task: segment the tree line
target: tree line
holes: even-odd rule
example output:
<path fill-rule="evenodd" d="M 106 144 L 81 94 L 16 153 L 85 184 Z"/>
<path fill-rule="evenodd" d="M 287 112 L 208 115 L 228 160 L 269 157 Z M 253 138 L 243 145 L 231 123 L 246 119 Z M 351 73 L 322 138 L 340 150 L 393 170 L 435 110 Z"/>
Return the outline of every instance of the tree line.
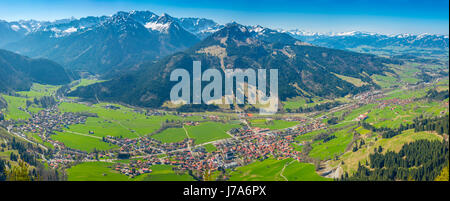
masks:
<path fill-rule="evenodd" d="M 396 129 L 392 128 L 384 127 L 377 128 L 370 124 L 365 122 L 360 123 L 364 128 L 373 132 L 382 132 L 382 138 L 391 138 L 397 135 L 401 134 L 401 132 L 409 129 L 413 129 L 417 132 L 424 131 L 434 131 L 441 135 L 444 134 L 449 134 L 449 114 L 441 117 L 425 118 L 421 115 L 413 120 L 413 123 L 404 125 L 402 124 Z"/>
<path fill-rule="evenodd" d="M 419 140 L 404 145 L 398 153 L 392 151 L 388 151 L 384 154 L 381 153 L 382 149 L 374 150 L 377 151 L 369 156 L 369 160 L 364 164 L 359 163 L 357 171 L 352 176 L 348 176 L 348 172 L 341 176 L 341 180 L 348 181 L 394 181 L 403 180 L 426 181 L 432 181 L 439 175 L 444 167 L 448 166 L 449 158 L 449 144 L 446 142 L 423 140 Z"/>
<path fill-rule="evenodd" d="M 288 108 L 285 110 L 289 113 L 293 113 L 291 112 L 298 113 L 308 113 L 312 112 L 328 110 L 338 106 L 341 105 L 342 105 L 342 103 L 338 101 L 332 101 L 334 102 L 329 102 L 313 105 L 315 106 L 309 107 L 300 107 L 296 109 L 292 109 Z"/>

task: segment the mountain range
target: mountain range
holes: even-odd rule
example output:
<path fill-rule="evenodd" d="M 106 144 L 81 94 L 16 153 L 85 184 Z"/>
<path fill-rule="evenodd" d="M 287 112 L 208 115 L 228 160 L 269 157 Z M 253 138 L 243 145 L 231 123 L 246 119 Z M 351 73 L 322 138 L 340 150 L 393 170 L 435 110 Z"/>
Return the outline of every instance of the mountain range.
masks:
<path fill-rule="evenodd" d="M 34 58 L 46 58 L 59 63 L 68 69 L 110 76 L 130 69 L 148 61 L 155 61 L 173 53 L 187 49 L 224 27 L 210 19 L 198 18 L 178 18 L 165 14 L 159 16 L 149 11 L 133 11 L 129 12 L 119 12 L 111 16 L 87 17 L 77 19 L 73 18 L 58 20 L 52 22 L 32 20 L 12 22 L 0 21 L 0 48 L 5 49 Z M 291 40 L 295 39 L 318 46 L 370 53 L 374 53 L 371 48 L 433 48 L 442 53 L 448 52 L 448 36 L 427 34 L 417 35 L 402 34 L 398 35 L 388 35 L 360 32 L 353 32 L 326 34 L 310 33 L 297 30 L 276 30 L 266 29 L 260 26 L 246 26 L 253 29 L 258 36 L 265 37 L 264 31 L 282 33 L 284 38 L 276 37 L 267 40 Z"/>
<path fill-rule="evenodd" d="M 236 23 L 221 25 L 209 19 L 197 18 L 176 18 L 166 14 L 159 16 L 149 11 L 119 12 L 110 16 L 63 19 L 52 22 L 28 21 L 8 22 L 0 21 L 0 35 L 3 39 L 0 44 L 6 49 L 34 58 L 46 58 L 61 64 L 69 72 L 78 71 L 101 75 L 110 81 L 79 88 L 69 94 L 88 99 L 97 99 L 151 107 L 159 107 L 169 99 L 169 90 L 175 83 L 169 81 L 170 72 L 176 68 L 184 68 L 192 72 L 192 61 L 202 61 L 203 70 L 210 68 L 227 69 L 232 68 L 279 69 L 279 95 L 281 100 L 297 96 L 311 97 L 315 96 L 328 97 L 339 97 L 379 87 L 370 77 L 375 74 L 383 75 L 391 71 L 385 64 L 402 63 L 395 57 L 385 57 L 348 51 L 362 46 L 379 48 L 394 47 L 434 48 L 448 50 L 448 36 L 428 35 L 401 35 L 391 36 L 360 32 L 354 32 L 335 34 L 311 34 L 299 31 L 274 30 L 260 26 L 247 26 Z M 41 80 L 25 69 L 18 74 L 11 74 L 8 87 L 5 83 L 3 89 L 27 89 L 32 81 L 47 83 L 66 83 L 70 79 L 59 64 L 46 60 L 35 60 L 50 63 L 52 73 L 61 74 L 61 80 Z M 8 56 L 7 68 L 1 70 L 11 72 L 11 58 L 18 59 L 17 63 L 26 60 L 35 61 L 29 58 L 18 56 Z M 17 83 L 10 84 L 19 77 L 21 73 L 30 77 Z M 362 84 L 356 85 L 345 80 L 345 77 L 359 80 Z M 4 56 L 14 53 L 3 51 Z"/>
<path fill-rule="evenodd" d="M 383 72 L 390 71 L 384 64 L 399 62 L 398 61 L 367 54 L 363 54 L 347 51 L 314 46 L 296 39 L 285 33 L 281 33 L 270 29 L 257 26 L 253 27 L 244 26 L 236 23 L 230 23 L 187 50 L 173 54 L 155 63 L 151 62 L 140 65 L 138 70 L 106 82 L 99 83 L 85 87 L 81 87 L 69 94 L 87 99 L 119 102 L 148 107 L 159 107 L 169 100 L 169 89 L 176 83 L 168 80 L 173 69 L 182 68 L 192 73 L 192 61 L 202 61 L 202 71 L 210 68 L 223 69 L 237 68 L 270 69 L 279 69 L 279 96 L 283 101 L 287 98 L 298 96 L 313 96 L 336 97 L 344 96 L 350 93 L 356 93 L 377 87 L 370 77 L 374 74 L 383 74 Z M 359 79 L 368 84 L 361 86 L 356 86 L 342 79 L 338 75 L 347 76 Z M 205 86 L 207 82 L 201 85 Z"/>
<path fill-rule="evenodd" d="M 281 32 L 287 33 L 300 40 L 316 45 L 332 48 L 353 50 L 358 47 L 365 48 L 371 47 L 374 48 L 404 48 L 409 49 L 413 48 L 432 49 L 439 49 L 448 52 L 449 44 L 449 39 L 448 35 L 424 34 L 415 35 L 411 34 L 401 34 L 389 35 L 357 31 L 338 33 L 329 33 L 325 34 L 321 33 L 314 33 L 297 30 L 278 30 Z"/>
<path fill-rule="evenodd" d="M 179 51 L 184 50 L 198 42 L 206 34 L 221 26 L 211 20 L 195 18 L 175 18 L 165 14 L 159 16 L 149 11 L 134 11 L 130 12 L 119 12 L 111 16 L 91 17 L 76 19 L 69 19 L 52 22 L 21 21 L 8 23 L 2 20 L 0 28 L 0 37 L 5 38 L 1 43 L 5 49 L 32 57 L 41 57 L 51 59 L 70 69 L 85 71 L 96 74 L 122 70 L 145 61 L 156 60 L 163 56 Z"/>

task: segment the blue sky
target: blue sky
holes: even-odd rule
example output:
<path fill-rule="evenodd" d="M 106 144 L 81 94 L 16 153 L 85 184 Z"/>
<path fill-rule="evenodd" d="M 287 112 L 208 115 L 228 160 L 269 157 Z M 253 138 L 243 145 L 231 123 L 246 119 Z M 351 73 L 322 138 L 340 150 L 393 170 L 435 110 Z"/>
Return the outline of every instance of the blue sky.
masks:
<path fill-rule="evenodd" d="M 295 1 L 281 0 L 261 0 L 257 1 L 245 0 L 224 0 L 220 1 L 210 0 L 137 0 L 76 0 L 71 1 L 65 0 L 0 0 L 0 19 L 10 21 L 23 19 L 51 20 L 74 17 L 110 15 L 118 11 L 143 10 L 149 10 L 159 14 L 166 13 L 178 17 L 203 17 L 212 19 L 220 23 L 226 23 L 232 21 L 248 25 L 260 25 L 272 28 L 297 29 L 315 32 L 340 32 L 357 30 L 389 34 L 406 33 L 420 34 L 421 33 L 448 34 L 449 24 L 449 0 L 443 0 L 369 0 L 310 0 L 306 1 L 300 0 Z"/>

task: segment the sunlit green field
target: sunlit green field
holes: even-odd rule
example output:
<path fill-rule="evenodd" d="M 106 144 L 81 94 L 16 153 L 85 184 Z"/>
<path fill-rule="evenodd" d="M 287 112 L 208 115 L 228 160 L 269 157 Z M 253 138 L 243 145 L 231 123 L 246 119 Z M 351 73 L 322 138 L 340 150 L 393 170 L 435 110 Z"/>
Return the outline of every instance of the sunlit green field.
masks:
<path fill-rule="evenodd" d="M 196 144 L 200 144 L 212 141 L 228 138 L 232 137 L 226 133 L 228 131 L 233 128 L 237 128 L 241 126 L 238 124 L 224 124 L 216 122 L 204 122 L 197 126 L 185 126 L 188 131 L 190 137 L 194 139 Z"/>
<path fill-rule="evenodd" d="M 206 151 L 211 153 L 212 152 L 217 150 L 217 148 L 212 144 L 207 144 L 205 145 L 204 146 L 204 147 Z"/>
<path fill-rule="evenodd" d="M 182 128 L 169 128 L 157 134 L 151 136 L 151 137 L 164 143 L 171 143 L 178 142 L 183 140 L 188 137 L 187 136 L 184 129 Z"/>
<path fill-rule="evenodd" d="M 368 116 L 370 117 L 365 121 L 372 124 L 376 127 L 383 127 L 398 128 L 402 124 L 412 123 L 413 119 L 421 115 L 427 115 L 434 116 L 439 115 L 441 111 L 445 111 L 445 109 L 440 102 L 430 102 L 423 101 L 419 102 L 415 102 L 402 106 L 393 106 L 385 107 L 381 109 L 372 109 Z"/>
<path fill-rule="evenodd" d="M 286 179 L 290 181 L 317 181 L 330 180 L 320 176 L 315 172 L 314 165 L 305 163 L 301 163 L 297 161 L 292 162 L 293 159 L 276 160 L 270 158 L 263 161 L 257 161 L 250 164 L 242 167 L 238 167 L 235 171 L 231 173 L 230 181 L 286 181 Z M 286 166 L 283 171 L 283 169 L 286 164 Z"/>
<path fill-rule="evenodd" d="M 20 120 L 19 119 L 25 120 L 31 117 L 26 111 L 24 111 L 26 108 L 26 100 L 25 98 L 17 97 L 13 96 L 3 95 L 3 97 L 8 104 L 8 108 L 6 110 L 6 119 Z"/>
<path fill-rule="evenodd" d="M 74 166 L 68 169 L 67 168 L 68 180 L 71 181 L 126 181 L 130 180 L 127 175 L 123 175 L 116 171 L 112 169 L 114 163 L 100 162 L 85 162 L 87 163 L 82 163 Z"/>
<path fill-rule="evenodd" d="M 69 181 L 193 181 L 194 179 L 186 173 L 182 174 L 177 174 L 172 170 L 172 166 L 166 165 L 156 165 L 149 167 L 153 172 L 140 175 L 134 178 L 131 178 L 125 175 L 121 174 L 117 171 L 112 169 L 115 163 L 99 162 L 85 162 L 72 167 L 67 170 L 68 178 Z"/>
<path fill-rule="evenodd" d="M 397 89 L 387 93 L 387 95 L 384 99 L 383 97 L 382 100 L 392 99 L 393 98 L 402 99 L 417 98 L 425 96 L 427 91 L 430 88 L 423 88 L 421 89 L 411 90 Z"/>
<path fill-rule="evenodd" d="M 108 143 L 101 141 L 103 140 L 99 137 L 91 136 L 86 136 L 73 133 L 70 133 L 66 131 L 67 132 L 56 132 L 56 135 L 52 135 L 51 138 L 55 140 L 59 141 L 65 144 L 65 146 L 76 149 L 88 152 L 92 152 L 94 149 L 99 150 L 108 150 L 117 147 L 116 145 L 112 145 Z"/>
<path fill-rule="evenodd" d="M 70 84 L 74 86 L 70 88 L 70 91 L 74 91 L 75 90 L 79 87 L 85 86 L 97 83 L 104 82 L 104 80 L 88 79 L 80 79 L 82 80 L 77 80 L 72 82 L 72 83 Z"/>
<path fill-rule="evenodd" d="M 49 85 L 44 85 L 36 83 L 33 83 L 33 84 L 29 91 L 20 91 L 16 93 L 24 97 L 31 98 L 39 98 L 45 96 L 51 96 L 55 94 L 56 92 L 61 86 Z"/>
<path fill-rule="evenodd" d="M 346 102 L 347 100 L 345 97 L 341 98 L 333 99 L 335 100 L 326 99 L 318 97 L 311 98 L 311 102 L 307 102 L 310 100 L 308 98 L 300 97 L 294 97 L 296 98 L 291 98 L 287 100 L 282 102 L 285 109 L 297 109 L 300 107 L 305 108 L 314 107 L 315 105 L 333 101 L 337 101 Z"/>
<path fill-rule="evenodd" d="M 117 123 L 112 121 L 100 118 L 90 117 L 88 117 L 86 123 L 84 124 L 80 124 L 70 125 L 68 131 L 96 136 L 101 137 L 109 135 L 110 136 L 115 136 L 119 137 L 121 136 L 127 138 L 135 138 L 140 136 L 135 132 L 133 132 Z M 89 131 L 91 131 L 95 133 L 93 134 L 89 134 Z"/>
<path fill-rule="evenodd" d="M 271 130 L 275 130 L 287 128 L 294 126 L 298 124 L 298 122 L 292 121 L 278 120 L 274 120 L 268 121 L 265 119 L 252 119 L 251 121 L 250 119 L 251 126 L 255 127 L 264 128 L 268 128 Z"/>
<path fill-rule="evenodd" d="M 375 83 L 383 88 L 389 88 L 394 86 L 398 86 L 398 80 L 394 77 L 390 76 L 386 76 L 374 74 L 374 75 L 371 76 L 372 79 Z"/>
<path fill-rule="evenodd" d="M 167 120 L 183 120 L 183 118 L 178 116 L 173 115 L 153 116 L 146 116 L 145 114 L 136 112 L 132 109 L 127 107 L 115 104 L 109 104 L 105 103 L 97 104 L 89 106 L 83 104 L 62 102 L 59 107 L 62 112 L 85 112 L 94 113 L 98 115 L 100 119 L 107 120 L 107 123 L 124 128 L 128 132 L 123 132 L 123 136 L 127 135 L 132 138 L 149 134 L 155 131 L 161 127 L 161 124 Z M 105 108 L 106 105 L 114 105 L 121 108 L 116 110 L 110 109 Z M 198 119 L 197 115 L 192 117 L 184 118 L 184 120 Z M 113 133 L 109 135 L 115 135 Z"/>
<path fill-rule="evenodd" d="M 176 173 L 172 170 L 172 166 L 166 165 L 154 165 L 149 168 L 153 171 L 151 173 L 140 175 L 133 179 L 136 181 L 194 181 L 194 178 L 186 173 L 178 174 Z"/>
<path fill-rule="evenodd" d="M 353 132 L 352 131 L 354 127 L 354 126 L 351 127 L 342 129 L 331 134 L 336 136 L 336 138 L 332 139 L 329 141 L 324 143 L 323 140 L 317 141 L 312 144 L 313 149 L 309 152 L 309 156 L 323 160 L 324 159 L 329 159 L 337 155 L 341 154 L 345 152 L 345 150 L 352 140 L 353 136 Z"/>

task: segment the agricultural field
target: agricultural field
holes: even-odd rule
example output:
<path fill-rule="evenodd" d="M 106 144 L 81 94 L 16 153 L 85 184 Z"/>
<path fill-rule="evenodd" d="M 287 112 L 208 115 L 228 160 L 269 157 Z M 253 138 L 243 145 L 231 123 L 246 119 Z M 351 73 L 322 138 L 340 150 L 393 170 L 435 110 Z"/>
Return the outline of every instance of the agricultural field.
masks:
<path fill-rule="evenodd" d="M 45 96 L 51 96 L 55 95 L 56 91 L 62 86 L 54 85 L 44 85 L 37 83 L 33 83 L 33 84 L 29 91 L 21 91 L 15 92 L 18 94 L 23 97 L 30 98 L 39 98 Z"/>
<path fill-rule="evenodd" d="M 70 91 L 74 91 L 75 90 L 79 87 L 85 86 L 97 83 L 104 82 L 104 80 L 90 79 L 83 79 L 74 81 L 69 85 L 72 85 L 72 88 L 71 86 Z"/>
<path fill-rule="evenodd" d="M 385 94 L 388 95 L 380 100 L 386 100 L 394 98 L 401 99 L 419 98 L 425 96 L 427 91 L 430 87 L 426 87 L 428 88 L 414 89 L 414 90 L 396 89 Z"/>
<path fill-rule="evenodd" d="M 21 120 L 25 120 L 31 117 L 31 115 L 25 111 L 26 107 L 26 98 L 11 96 L 6 95 L 2 95 L 5 100 L 8 104 L 8 106 L 6 109 L 6 119 Z"/>
<path fill-rule="evenodd" d="M 154 135 L 151 135 L 151 137 L 162 142 L 163 143 L 170 143 L 179 142 L 183 140 L 188 137 L 186 134 L 185 130 L 182 128 L 168 128 L 163 131 Z"/>
<path fill-rule="evenodd" d="M 206 151 L 210 153 L 215 151 L 218 149 L 212 144 L 207 144 L 203 146 L 206 150 Z"/>
<path fill-rule="evenodd" d="M 301 141 L 308 141 L 312 140 L 314 136 L 322 132 L 324 132 L 324 130 L 318 130 L 310 132 L 309 132 L 302 135 L 297 136 L 295 139 L 295 140 L 300 142 Z"/>
<path fill-rule="evenodd" d="M 129 177 L 118 172 L 112 169 L 114 163 L 102 162 L 86 162 L 71 167 L 71 168 L 67 169 L 68 181 L 130 181 Z"/>
<path fill-rule="evenodd" d="M 251 119 L 250 122 L 251 126 L 256 127 L 263 128 L 267 128 L 271 130 L 275 130 L 287 128 L 294 126 L 298 124 L 298 122 L 294 121 L 276 120 L 257 119 Z"/>
<path fill-rule="evenodd" d="M 352 121 L 361 114 L 363 114 L 369 111 L 371 111 L 376 104 L 369 104 L 365 105 L 356 109 L 351 110 L 351 112 L 344 118 L 344 122 L 350 122 Z"/>
<path fill-rule="evenodd" d="M 69 181 L 195 181 L 192 177 L 186 173 L 181 174 L 177 174 L 172 170 L 172 166 L 168 165 L 154 165 L 150 167 L 153 172 L 140 175 L 134 178 L 131 178 L 125 175 L 121 174 L 113 168 L 116 163 L 104 162 L 86 162 L 75 165 L 67 170 L 68 178 Z M 126 161 L 120 161 L 121 163 Z"/>
<path fill-rule="evenodd" d="M 415 102 L 402 106 L 393 106 L 385 107 L 381 109 L 372 109 L 370 113 L 368 113 L 368 118 L 366 122 L 371 124 L 376 127 L 383 127 L 398 128 L 402 124 L 412 123 L 413 119 L 421 115 L 427 116 L 434 116 L 439 115 L 441 111 L 445 111 L 445 109 L 440 102 L 431 102 L 421 101 L 419 102 Z"/>
<path fill-rule="evenodd" d="M 333 73 L 333 74 L 341 79 L 346 81 L 352 84 L 357 87 L 359 87 L 369 84 L 365 82 L 364 82 L 360 79 L 346 76 L 337 74 L 335 73 Z"/>
<path fill-rule="evenodd" d="M 137 133 L 133 132 L 117 123 L 105 119 L 93 117 L 88 117 L 85 124 L 79 124 L 68 126 L 70 127 L 66 130 L 69 132 L 78 133 L 95 136 L 99 137 L 108 136 L 106 135 L 120 137 L 120 136 L 128 138 L 135 138 L 140 136 Z M 89 131 L 94 132 L 93 134 L 89 134 Z"/>
<path fill-rule="evenodd" d="M 315 172 L 314 165 L 305 163 L 301 163 L 292 159 L 277 160 L 270 158 L 263 161 L 258 161 L 242 167 L 237 168 L 236 170 L 231 173 L 230 181 L 287 181 L 285 180 L 294 181 L 323 181 L 328 179 L 320 176 Z"/>
<path fill-rule="evenodd" d="M 96 150 L 108 150 L 114 148 L 118 147 L 117 146 L 109 144 L 110 143 L 103 142 L 101 137 L 94 136 L 90 136 L 87 134 L 71 133 L 67 131 L 63 132 L 56 132 L 56 135 L 52 135 L 51 138 L 55 140 L 59 141 L 65 144 L 65 146 L 75 149 L 82 150 L 82 151 L 91 152 L 95 149 Z"/>
<path fill-rule="evenodd" d="M 399 83 L 398 82 L 397 78 L 396 78 L 392 76 L 386 76 L 374 74 L 374 75 L 371 76 L 371 79 L 378 85 L 383 88 L 389 88 L 393 87 L 398 86 Z"/>
<path fill-rule="evenodd" d="M 346 102 L 348 101 L 347 98 L 343 97 L 344 98 L 338 98 L 334 100 L 326 99 L 318 97 L 309 98 L 301 97 L 297 97 L 293 98 L 290 98 L 285 101 L 282 102 L 283 105 L 285 109 L 298 109 L 299 107 L 308 108 L 313 107 L 316 105 L 329 102 L 336 101 Z"/>
<path fill-rule="evenodd" d="M 6 119 L 20 120 L 26 120 L 32 116 L 27 112 L 36 113 L 44 108 L 38 107 L 34 104 L 27 108 L 26 100 L 32 101 L 36 98 L 40 98 L 44 96 L 53 96 L 60 86 L 49 85 L 45 85 L 34 83 L 29 91 L 20 91 L 16 92 L 17 96 L 1 95 L 5 100 L 8 104 L 8 108 L 6 110 Z"/>
<path fill-rule="evenodd" d="M 333 158 L 335 155 L 339 155 L 345 152 L 348 146 L 352 140 L 353 138 L 353 130 L 356 126 L 350 126 L 350 127 L 339 130 L 331 134 L 337 137 L 326 142 L 322 140 L 317 141 L 312 144 L 312 149 L 309 153 L 309 156 L 313 158 L 318 158 L 322 160 L 329 159 Z"/>
<path fill-rule="evenodd" d="M 190 138 L 191 138 L 195 139 L 195 143 L 197 144 L 201 144 L 212 141 L 229 138 L 232 137 L 226 132 L 233 128 L 237 128 L 242 127 L 238 124 L 224 124 L 216 122 L 203 122 L 199 124 L 201 125 L 195 126 L 185 126 L 188 132 Z"/>
<path fill-rule="evenodd" d="M 84 104 L 63 102 L 58 106 L 62 112 L 83 112 L 94 113 L 98 115 L 98 118 L 91 118 L 89 121 L 93 124 L 84 125 L 80 125 L 80 127 L 91 126 L 93 127 L 100 126 L 99 132 L 103 135 L 120 136 L 126 136 L 130 138 L 134 138 L 148 134 L 149 134 L 159 129 L 162 123 L 167 120 L 180 120 L 183 118 L 173 115 L 151 116 L 146 116 L 145 114 L 136 112 L 132 109 L 119 105 L 102 103 L 89 106 Z M 110 109 L 104 108 L 108 105 L 113 105 L 121 108 L 119 109 Z M 120 131 L 112 132 L 116 127 Z M 84 129 L 86 133 L 90 129 Z M 98 130 L 93 130 L 95 134 Z M 108 130 L 103 130 L 107 128 L 111 128 Z M 99 123 L 102 125 L 95 125 Z"/>
<path fill-rule="evenodd" d="M 180 174 L 175 173 L 172 169 L 172 166 L 168 165 L 154 165 L 149 168 L 153 171 L 151 173 L 140 175 L 133 179 L 135 181 L 194 181 L 194 178 L 186 173 Z"/>
<path fill-rule="evenodd" d="M 30 139 L 35 142 L 43 145 L 48 148 L 53 149 L 54 147 L 51 143 L 47 142 L 44 142 L 40 136 L 35 133 L 31 133 L 29 132 L 24 134 L 29 138 L 27 139 Z"/>
<path fill-rule="evenodd" d="M 419 69 L 413 65 L 409 64 L 411 63 L 407 63 L 403 65 L 389 65 L 394 72 L 399 76 L 400 80 L 408 84 L 415 84 L 421 80 L 416 77 L 419 72 L 421 72 L 420 69 Z"/>

